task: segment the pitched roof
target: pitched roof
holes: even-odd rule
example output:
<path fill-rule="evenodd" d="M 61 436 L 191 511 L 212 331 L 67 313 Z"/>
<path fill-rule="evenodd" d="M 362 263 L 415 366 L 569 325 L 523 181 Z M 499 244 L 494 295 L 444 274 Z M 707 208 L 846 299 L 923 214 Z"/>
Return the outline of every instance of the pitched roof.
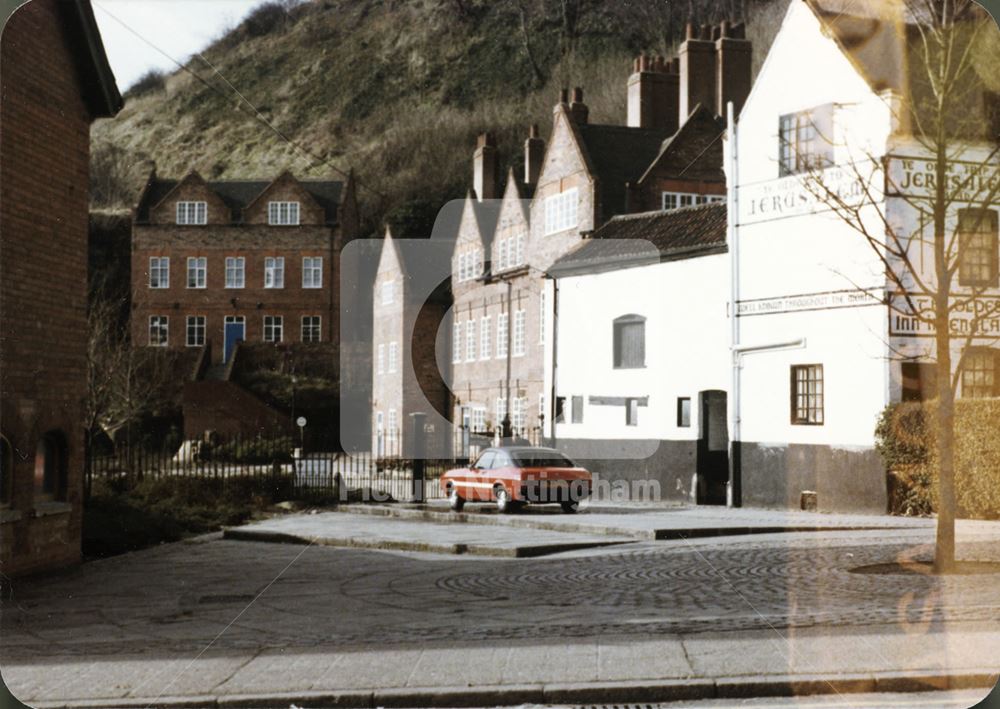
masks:
<path fill-rule="evenodd" d="M 595 232 L 591 238 L 586 240 L 555 262 L 549 270 L 550 274 L 557 277 L 578 273 L 607 271 L 726 251 L 727 206 L 724 202 L 677 209 L 616 216 Z"/>
<path fill-rule="evenodd" d="M 698 103 L 688 118 L 676 133 L 662 143 L 659 153 L 644 172 L 641 179 L 645 178 L 654 168 L 658 168 L 661 174 L 665 171 L 673 176 L 691 179 L 726 181 L 723 166 L 722 136 L 725 130 L 725 124 L 722 118 L 717 116 L 709 109 Z"/>
<path fill-rule="evenodd" d="M 602 221 L 626 210 L 626 183 L 637 181 L 657 156 L 663 143 L 670 135 L 667 131 L 608 125 L 583 124 L 575 126 L 583 148 L 589 160 L 594 176 L 598 178 Z"/>
<path fill-rule="evenodd" d="M 92 118 L 109 117 L 116 115 L 124 103 L 108 61 L 99 29 L 94 16 L 90 0 L 74 0 L 58 3 L 67 31 L 67 38 L 75 55 L 79 58 L 77 66 L 84 89 L 84 100 Z"/>
<path fill-rule="evenodd" d="M 246 181 L 233 180 L 229 181 L 206 181 L 207 186 L 225 202 L 234 215 L 234 223 L 241 223 L 243 210 L 274 181 L 267 180 L 256 180 Z M 341 197 L 344 183 L 340 181 L 298 180 L 298 182 L 317 202 L 325 210 L 327 223 L 332 224 L 337 223 L 337 211 Z M 144 191 L 137 206 L 136 218 L 139 223 L 148 222 L 150 208 L 162 201 L 180 180 L 154 178 Z"/>

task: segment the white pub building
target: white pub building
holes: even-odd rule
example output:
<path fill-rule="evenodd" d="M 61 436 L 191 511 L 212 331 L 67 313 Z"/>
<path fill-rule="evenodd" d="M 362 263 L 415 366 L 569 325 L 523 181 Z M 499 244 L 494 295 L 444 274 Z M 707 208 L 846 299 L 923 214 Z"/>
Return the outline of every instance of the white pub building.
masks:
<path fill-rule="evenodd" d="M 874 430 L 881 411 L 892 402 L 934 397 L 937 376 L 930 301 L 925 293 L 935 288 L 933 197 L 934 156 L 916 140 L 910 105 L 927 71 L 914 47 L 920 40 L 913 27 L 891 12 L 896 3 L 841 3 L 828 0 L 794 0 L 728 142 L 731 290 L 736 317 L 731 320 L 732 377 L 730 385 L 731 491 L 734 500 L 748 506 L 798 507 L 807 499 L 823 510 L 886 511 L 886 470 L 874 447 Z M 952 299 L 964 303 L 952 317 L 953 342 L 952 355 L 959 396 L 997 396 L 998 279 L 996 105 L 986 71 L 961 115 L 979 128 L 979 135 L 951 141 L 946 229 L 956 270 Z"/>

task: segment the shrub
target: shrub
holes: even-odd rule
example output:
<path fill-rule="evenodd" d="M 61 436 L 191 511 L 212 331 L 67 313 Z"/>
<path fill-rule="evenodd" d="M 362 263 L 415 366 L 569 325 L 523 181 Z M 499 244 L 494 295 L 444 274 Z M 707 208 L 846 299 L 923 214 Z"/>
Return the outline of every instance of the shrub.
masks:
<path fill-rule="evenodd" d="M 159 92 L 165 90 L 166 82 L 166 76 L 163 72 L 156 69 L 150 69 L 132 84 L 125 93 L 125 98 L 134 98 L 155 92 Z"/>
<path fill-rule="evenodd" d="M 876 445 L 888 469 L 891 512 L 897 514 L 930 514 L 937 509 L 937 401 L 923 403 L 912 402 L 892 405 L 883 412 L 876 429 Z M 956 400 L 955 415 L 955 482 L 958 511 L 963 517 L 1000 519 L 1000 399 Z"/>
<path fill-rule="evenodd" d="M 273 438 L 236 439 L 202 447 L 202 453 L 203 459 L 223 462 L 253 464 L 267 464 L 273 462 L 290 462 L 292 458 L 291 454 L 295 445 L 289 436 Z"/>

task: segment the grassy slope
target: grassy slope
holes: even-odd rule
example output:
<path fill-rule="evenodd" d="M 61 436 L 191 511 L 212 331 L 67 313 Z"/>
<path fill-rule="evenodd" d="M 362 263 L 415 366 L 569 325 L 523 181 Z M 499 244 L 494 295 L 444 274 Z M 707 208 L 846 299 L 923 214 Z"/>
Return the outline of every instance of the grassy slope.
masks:
<path fill-rule="evenodd" d="M 623 123 L 625 110 L 625 80 L 634 54 L 663 44 L 650 29 L 612 3 L 583 0 L 577 39 L 568 50 L 554 5 L 532 4 L 531 45 L 543 77 L 535 79 L 523 48 L 515 2 L 465 2 L 469 12 L 459 13 L 453 0 L 315 0 L 298 7 L 266 32 L 244 23 L 207 48 L 203 55 L 279 130 L 330 164 L 317 163 L 292 147 L 260 123 L 221 78 L 196 56 L 187 66 L 219 90 L 215 92 L 184 71 L 169 75 L 164 89 L 130 97 L 119 117 L 98 123 L 93 132 L 95 152 L 110 143 L 123 148 L 128 158 L 130 193 L 135 194 L 153 159 L 160 175 L 182 175 L 194 167 L 206 177 L 241 178 L 272 175 L 287 167 L 302 177 L 337 177 L 335 169 L 355 168 L 363 187 L 359 193 L 370 228 L 395 211 L 435 210 L 444 200 L 462 196 L 470 183 L 470 158 L 476 134 L 488 129 L 497 133 L 504 164 L 521 161 L 521 146 L 529 123 L 538 122 L 544 134 L 549 129 L 551 109 L 562 86 L 584 86 L 593 122 Z M 787 0 L 761 0 L 749 23 L 758 66 Z"/>

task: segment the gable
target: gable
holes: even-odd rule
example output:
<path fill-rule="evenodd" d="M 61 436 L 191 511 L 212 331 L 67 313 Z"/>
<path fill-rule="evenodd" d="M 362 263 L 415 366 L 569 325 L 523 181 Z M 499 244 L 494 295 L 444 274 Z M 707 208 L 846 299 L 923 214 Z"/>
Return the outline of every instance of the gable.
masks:
<path fill-rule="evenodd" d="M 580 145 L 571 121 L 563 110 L 557 110 L 554 115 L 553 129 L 545 150 L 535 195 L 541 192 L 547 193 L 546 187 L 555 181 L 559 182 L 567 177 L 581 172 L 590 175 L 587 159 Z M 558 188 L 552 191 L 562 191 Z"/>
<path fill-rule="evenodd" d="M 268 224 L 268 204 L 273 201 L 299 202 L 299 223 L 304 225 L 308 224 L 315 225 L 324 224 L 326 220 L 325 210 L 302 184 L 291 173 L 286 171 L 280 175 L 246 206 L 243 212 L 243 222 L 247 224 Z"/>
<path fill-rule="evenodd" d="M 197 172 L 191 172 L 179 182 L 155 180 L 148 186 L 143 196 L 150 200 L 155 200 L 148 213 L 150 224 L 175 224 L 177 203 L 183 201 L 205 201 L 207 206 L 207 225 L 219 225 L 231 223 L 233 215 L 228 205 L 204 180 Z"/>

